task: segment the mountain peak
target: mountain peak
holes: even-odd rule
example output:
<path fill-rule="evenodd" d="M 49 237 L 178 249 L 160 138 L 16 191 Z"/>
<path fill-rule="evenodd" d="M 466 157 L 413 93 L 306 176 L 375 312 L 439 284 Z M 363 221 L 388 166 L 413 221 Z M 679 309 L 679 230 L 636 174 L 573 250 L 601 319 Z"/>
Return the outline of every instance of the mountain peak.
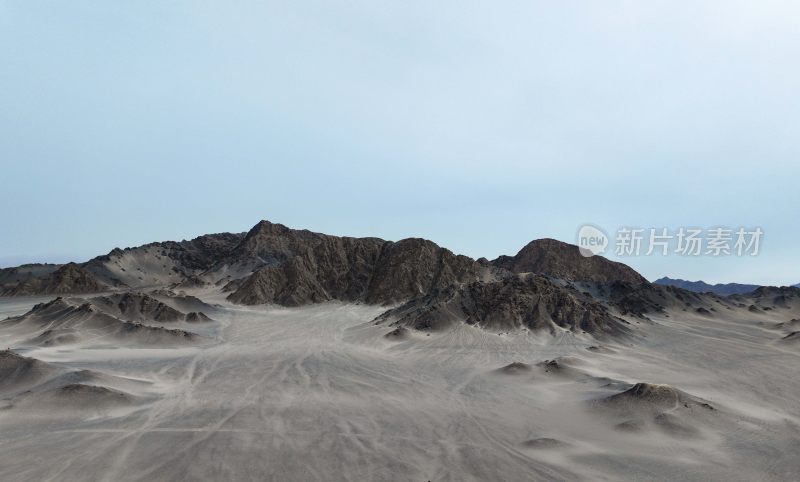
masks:
<path fill-rule="evenodd" d="M 616 281 L 625 281 L 637 284 L 647 283 L 646 279 L 630 267 L 622 263 L 611 261 L 601 256 L 586 257 L 581 254 L 579 248 L 575 245 L 550 238 L 544 238 L 531 241 L 526 245 L 514 256 L 501 256 L 492 261 L 493 265 L 517 273 L 530 272 L 575 281 L 591 281 L 605 283 Z"/>

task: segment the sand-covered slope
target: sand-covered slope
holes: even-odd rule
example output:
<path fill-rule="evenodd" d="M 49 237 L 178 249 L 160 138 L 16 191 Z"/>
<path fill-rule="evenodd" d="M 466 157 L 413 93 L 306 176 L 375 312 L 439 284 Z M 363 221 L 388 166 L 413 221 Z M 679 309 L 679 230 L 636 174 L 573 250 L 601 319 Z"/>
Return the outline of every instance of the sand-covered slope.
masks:
<path fill-rule="evenodd" d="M 126 292 L 91 298 L 87 300 L 92 306 L 112 316 L 128 321 L 133 321 L 145 323 L 166 323 L 183 321 L 194 322 L 211 321 L 210 317 L 206 314 L 215 311 L 213 307 L 192 296 L 179 295 L 169 290 L 156 290 L 149 294 L 138 292 Z M 185 308 L 187 312 L 179 311 Z"/>
<path fill-rule="evenodd" d="M 712 293 L 724 296 L 750 293 L 757 289 L 760 285 L 734 283 L 727 283 L 709 284 L 701 280 L 697 281 L 691 281 L 680 279 L 674 279 L 667 277 L 663 277 L 654 281 L 654 284 L 673 286 L 700 293 Z"/>
<path fill-rule="evenodd" d="M 148 321 L 164 322 L 183 321 L 187 315 L 144 293 L 126 292 L 89 299 L 90 303 L 101 310 L 115 317 L 128 321 Z"/>
<path fill-rule="evenodd" d="M 61 365 L 56 365 L 33 358 L 20 355 L 9 350 L 5 350 L 0 353 L 0 424 L 11 427 L 29 424 L 52 423 L 58 420 L 67 421 L 88 417 L 109 416 L 113 411 L 132 407 L 147 398 L 146 392 L 149 388 L 150 382 L 119 377 L 85 369 L 74 369 Z M 136 396 L 135 391 L 144 396 Z"/>
<path fill-rule="evenodd" d="M 124 321 L 102 311 L 90 303 L 78 300 L 81 304 L 59 297 L 49 302 L 38 304 L 25 314 L 0 321 L 0 329 L 6 329 L 19 335 L 24 335 L 27 339 L 24 344 L 35 346 L 49 346 L 91 342 L 101 344 L 141 344 L 150 346 L 191 344 L 202 341 L 204 337 L 187 331 L 150 326 L 139 323 Z"/>
<path fill-rule="evenodd" d="M 14 285 L 31 279 L 44 277 L 52 273 L 62 266 L 59 264 L 37 263 L 26 264 L 16 267 L 4 268 L 0 269 L 0 286 Z"/>
<path fill-rule="evenodd" d="M 758 288 L 751 293 L 731 296 L 727 299 L 742 306 L 746 305 L 750 310 L 756 313 L 772 312 L 770 314 L 775 316 L 790 315 L 800 310 L 800 288 L 784 286 L 780 287 L 763 286 Z"/>
<path fill-rule="evenodd" d="M 222 233 L 200 236 L 192 240 L 176 242 L 171 241 L 152 243 L 138 247 L 113 250 L 106 255 L 95 258 L 84 264 L 86 270 L 110 285 L 133 287 L 160 286 L 183 283 L 206 271 L 220 259 L 227 255 L 243 239 L 243 234 Z"/>
<path fill-rule="evenodd" d="M 25 391 L 38 384 L 39 384 L 61 372 L 59 368 L 42 361 L 20 355 L 10 350 L 2 350 L 0 353 L 0 394 L 5 394 Z"/>

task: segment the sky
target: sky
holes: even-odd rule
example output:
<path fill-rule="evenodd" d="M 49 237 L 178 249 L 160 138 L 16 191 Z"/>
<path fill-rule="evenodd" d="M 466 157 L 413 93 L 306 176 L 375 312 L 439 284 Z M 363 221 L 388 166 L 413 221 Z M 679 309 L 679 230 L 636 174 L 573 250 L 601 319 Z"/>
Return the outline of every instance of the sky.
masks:
<path fill-rule="evenodd" d="M 0 0 L 0 181 L 3 203 L 0 219 L 0 267 L 35 261 L 82 261 L 120 247 L 226 231 L 244 232 L 262 219 L 331 234 L 389 238 L 424 237 L 472 258 L 513 254 L 532 239 L 550 237 L 574 243 L 579 226 L 589 222 L 613 234 L 619 227 L 761 227 L 764 232 L 758 256 L 641 256 L 618 258 L 651 279 L 666 276 L 720 282 L 791 284 L 800 282 L 798 205 L 800 173 L 800 54 L 799 3 L 791 1 L 425 1 L 261 2 L 157 1 L 119 2 Z"/>

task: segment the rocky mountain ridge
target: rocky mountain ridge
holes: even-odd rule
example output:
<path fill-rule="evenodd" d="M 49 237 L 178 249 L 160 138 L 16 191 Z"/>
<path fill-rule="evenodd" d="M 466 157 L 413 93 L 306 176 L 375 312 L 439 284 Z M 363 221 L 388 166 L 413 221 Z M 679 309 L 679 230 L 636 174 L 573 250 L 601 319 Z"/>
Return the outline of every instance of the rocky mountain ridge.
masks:
<path fill-rule="evenodd" d="M 691 281 L 680 279 L 674 279 L 667 277 L 663 277 L 654 281 L 654 284 L 674 286 L 691 291 L 701 293 L 713 293 L 725 296 L 729 295 L 750 293 L 756 290 L 760 285 L 751 284 L 727 283 L 710 284 L 701 280 L 697 281 Z"/>
<path fill-rule="evenodd" d="M 189 320 L 188 314 L 161 303 L 175 300 L 162 297 L 160 301 L 141 294 L 145 290 L 164 294 L 180 288 L 222 290 L 231 302 L 248 305 L 269 304 L 296 306 L 333 300 L 393 306 L 382 318 L 413 328 L 436 329 L 460 321 L 491 329 L 569 330 L 600 335 L 624 334 L 627 330 L 625 316 L 640 317 L 669 308 L 711 311 L 712 304 L 698 295 L 676 288 L 653 285 L 628 266 L 599 257 L 583 257 L 576 246 L 550 239 L 532 241 L 513 256 L 502 256 L 492 261 L 458 255 L 426 239 L 412 238 L 395 241 L 327 235 L 261 220 L 245 234 L 208 234 L 189 241 L 153 243 L 134 248 L 118 249 L 82 264 L 46 265 L 25 271 L 23 279 L 2 286 L 5 295 L 110 292 L 104 297 L 96 298 L 92 304 L 112 316 L 124 319 Z M 0 280 L 9 280 L 21 271 L 1 273 Z M 190 315 L 199 321 L 207 315 Z"/>

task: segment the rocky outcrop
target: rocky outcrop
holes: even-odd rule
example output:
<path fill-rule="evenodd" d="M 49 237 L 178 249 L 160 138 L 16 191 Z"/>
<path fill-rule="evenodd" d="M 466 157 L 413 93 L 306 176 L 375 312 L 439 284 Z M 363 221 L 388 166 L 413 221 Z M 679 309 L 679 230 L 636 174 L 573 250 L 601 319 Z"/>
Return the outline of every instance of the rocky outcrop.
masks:
<path fill-rule="evenodd" d="M 19 283 L 4 287 L 2 295 L 14 296 L 51 294 L 76 294 L 95 293 L 109 290 L 108 286 L 102 283 L 80 266 L 74 263 L 69 263 L 59 267 L 54 271 L 39 277 L 32 277 Z"/>
<path fill-rule="evenodd" d="M 381 315 L 377 321 L 391 321 L 395 324 L 423 330 L 439 330 L 460 322 L 479 326 L 483 328 L 500 331 L 523 328 L 548 331 L 554 333 L 563 329 L 575 332 L 586 332 L 594 335 L 621 334 L 628 332 L 627 322 L 612 314 L 606 307 L 589 296 L 572 288 L 557 284 L 542 276 L 530 275 L 513 277 L 487 282 L 475 282 L 438 289 L 425 296 L 410 301 Z"/>
<path fill-rule="evenodd" d="M 395 303 L 451 286 L 478 280 L 486 269 L 468 257 L 456 255 L 430 241 L 417 238 L 412 238 L 394 242 L 386 242 L 375 265 L 364 299 L 367 303 L 386 304 Z"/>
<path fill-rule="evenodd" d="M 552 239 L 540 239 L 531 242 L 520 250 L 515 256 L 501 256 L 490 263 L 496 266 L 517 273 L 534 273 L 571 281 L 590 281 L 602 283 L 610 283 L 616 281 L 624 281 L 636 284 L 648 283 L 646 279 L 625 264 L 611 261 L 601 256 L 584 257 L 577 246 Z"/>
<path fill-rule="evenodd" d="M 379 304 L 391 304 L 427 293 L 434 289 L 478 279 L 484 268 L 468 257 L 456 255 L 430 241 L 415 238 L 392 242 L 371 238 L 355 238 L 331 236 L 307 231 L 292 230 L 263 220 L 248 235 L 232 256 L 239 261 L 264 265 L 244 280 L 230 283 L 225 287 L 232 292 L 228 299 L 234 302 L 244 304 L 274 303 L 289 306 L 333 300 L 356 301 Z"/>

